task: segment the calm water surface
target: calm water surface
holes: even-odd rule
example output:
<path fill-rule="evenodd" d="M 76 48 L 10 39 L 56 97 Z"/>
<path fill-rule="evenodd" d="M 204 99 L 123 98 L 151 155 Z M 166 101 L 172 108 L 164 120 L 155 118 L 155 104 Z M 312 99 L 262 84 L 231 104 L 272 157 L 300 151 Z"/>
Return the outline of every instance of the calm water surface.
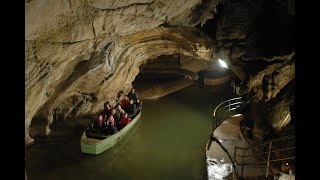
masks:
<path fill-rule="evenodd" d="M 26 168 L 28 176 L 28 180 L 59 179 L 96 180 L 117 179 L 121 180 L 162 179 L 197 179 L 201 180 L 206 179 L 205 152 L 205 145 L 212 126 L 212 116 L 213 108 L 222 101 L 232 96 L 232 88 L 227 84 L 218 88 L 213 91 L 207 88 L 189 87 L 180 91 L 157 100 L 151 101 L 143 101 L 143 109 L 140 121 L 125 138 L 121 142 L 111 149 L 106 151 L 99 155 L 89 155 L 81 153 L 79 141 L 81 135 L 87 125 L 91 123 L 92 119 L 88 118 L 77 120 L 56 122 L 54 125 L 52 135 L 45 139 L 39 139 L 38 143 L 26 148 Z"/>

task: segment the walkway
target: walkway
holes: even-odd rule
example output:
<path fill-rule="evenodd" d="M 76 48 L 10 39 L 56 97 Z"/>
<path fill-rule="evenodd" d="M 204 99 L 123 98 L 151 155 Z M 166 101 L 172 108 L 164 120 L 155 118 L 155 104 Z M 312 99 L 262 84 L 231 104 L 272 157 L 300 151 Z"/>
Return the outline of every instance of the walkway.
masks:
<path fill-rule="evenodd" d="M 230 117 L 223 122 L 214 130 L 213 135 L 217 138 L 220 143 L 227 151 L 233 159 L 234 153 L 234 149 L 236 146 L 243 147 L 247 147 L 251 146 L 243 137 L 240 130 L 240 122 L 244 117 L 240 115 L 236 115 Z M 228 155 L 218 143 L 213 140 L 209 149 L 210 150 L 206 149 L 207 164 L 208 178 L 210 180 L 221 179 L 225 178 L 226 179 L 236 179 L 232 165 L 231 161 Z M 265 173 L 265 168 L 257 167 L 249 167 L 244 169 L 243 175 L 247 179 L 251 177 L 263 176 Z M 255 161 L 254 159 L 251 161 Z"/>

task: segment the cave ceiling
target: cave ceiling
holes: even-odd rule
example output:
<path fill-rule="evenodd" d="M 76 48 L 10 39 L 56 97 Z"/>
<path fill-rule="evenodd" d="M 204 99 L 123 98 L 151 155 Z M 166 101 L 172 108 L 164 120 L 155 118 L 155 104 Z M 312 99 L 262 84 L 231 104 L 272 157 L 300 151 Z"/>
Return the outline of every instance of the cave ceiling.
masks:
<path fill-rule="evenodd" d="M 79 116 L 98 111 L 105 100 L 115 98 L 119 90 L 127 91 L 132 87 L 132 83 L 138 74 L 141 66 L 164 55 L 170 56 L 179 55 L 190 58 L 182 65 L 184 70 L 195 73 L 206 66 L 194 66 L 196 61 L 214 61 L 218 58 L 229 58 L 235 66 L 242 68 L 245 72 L 248 85 L 245 89 L 248 95 L 248 99 L 263 100 L 272 99 L 287 84 L 294 78 L 294 69 L 295 32 L 291 30 L 295 23 L 295 13 L 290 3 L 283 5 L 277 1 L 260 1 L 192 0 L 177 0 L 173 2 L 165 0 L 128 0 L 120 1 L 112 0 L 108 1 L 98 0 L 57 0 L 53 1 L 37 0 L 27 0 L 25 5 L 25 121 L 26 143 L 33 140 L 28 135 L 32 119 L 38 116 L 42 117 L 46 120 L 45 133 L 50 133 L 49 125 L 54 121 L 55 113 L 62 113 L 66 118 L 69 113 Z M 247 61 L 256 61 L 257 59 L 268 63 L 256 71 L 245 69 Z M 276 88 L 265 90 L 261 83 L 268 80 Z M 283 74 L 289 78 L 283 79 Z"/>

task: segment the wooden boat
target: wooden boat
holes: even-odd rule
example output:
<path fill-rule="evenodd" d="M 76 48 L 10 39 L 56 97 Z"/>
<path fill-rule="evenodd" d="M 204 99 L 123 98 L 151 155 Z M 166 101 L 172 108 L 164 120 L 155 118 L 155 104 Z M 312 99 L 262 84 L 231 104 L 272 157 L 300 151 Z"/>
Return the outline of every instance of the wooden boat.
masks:
<path fill-rule="evenodd" d="M 81 149 L 83 153 L 92 154 L 99 154 L 112 147 L 120 141 L 124 136 L 139 120 L 141 115 L 141 111 L 140 111 L 129 124 L 116 133 L 108 136 L 99 134 L 91 134 L 88 138 L 85 130 L 80 140 L 81 148 Z"/>

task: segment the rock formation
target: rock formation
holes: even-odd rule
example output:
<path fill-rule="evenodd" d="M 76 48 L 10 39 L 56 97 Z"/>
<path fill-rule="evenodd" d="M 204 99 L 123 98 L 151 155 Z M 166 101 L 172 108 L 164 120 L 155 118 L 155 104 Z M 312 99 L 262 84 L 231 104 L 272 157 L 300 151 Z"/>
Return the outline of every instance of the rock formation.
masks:
<path fill-rule="evenodd" d="M 290 122 L 291 118 L 290 106 L 294 106 L 294 90 L 295 68 L 295 20 L 294 1 L 284 1 L 280 0 L 270 1 L 260 0 L 258 1 L 228 1 L 220 10 L 222 14 L 217 21 L 216 26 L 215 42 L 213 44 L 213 59 L 219 58 L 228 60 L 230 67 L 242 82 L 242 93 L 245 112 L 249 112 L 248 117 L 266 126 L 270 126 L 280 131 Z"/>
<path fill-rule="evenodd" d="M 173 2 L 164 0 L 128 0 L 120 1 L 112 0 L 108 1 L 98 0 L 27 0 L 25 4 L 25 130 L 25 144 L 34 142 L 30 135 L 50 135 L 50 125 L 55 119 L 80 116 L 98 112 L 106 100 L 113 101 L 120 90 L 127 92 L 132 87 L 132 83 L 139 72 L 140 67 L 162 55 L 179 55 L 186 57 L 180 69 L 195 73 L 205 67 L 196 61 L 214 61 L 218 58 L 228 58 L 233 63 L 236 73 L 243 74 L 246 78 L 244 93 L 248 101 L 268 101 L 276 97 L 281 90 L 294 79 L 294 55 L 289 55 L 294 52 L 294 48 L 284 49 L 276 47 L 265 53 L 260 46 L 256 46 L 255 42 L 262 42 L 263 31 L 256 27 L 257 17 L 263 17 L 264 8 L 280 8 L 279 13 L 285 18 L 290 19 L 294 14 L 294 2 L 282 7 L 278 7 L 278 1 L 237 1 L 215 0 L 177 0 Z M 212 29 L 204 31 L 208 19 L 215 19 L 218 13 L 222 15 L 217 20 L 215 33 Z M 255 64 L 257 59 L 269 63 L 262 68 L 248 69 L 248 64 Z M 288 31 L 284 28 L 277 36 L 281 36 Z M 270 40 L 269 44 L 277 44 Z"/>
<path fill-rule="evenodd" d="M 148 0 L 108 1 L 94 0 L 89 1 L 67 0 L 50 1 L 38 0 L 25 1 L 25 17 L 26 21 L 25 38 L 25 75 L 25 95 L 26 99 L 25 122 L 26 144 L 31 143 L 32 139 L 29 135 L 31 121 L 35 118 L 36 133 L 45 134 L 50 134 L 50 125 L 55 117 L 62 116 L 64 117 L 89 113 L 93 113 L 100 108 L 102 101 L 115 99 L 116 95 L 119 90 L 127 91 L 139 70 L 139 66 L 163 54 L 168 55 L 179 53 L 199 59 L 208 60 L 212 57 L 212 51 L 209 39 L 203 34 L 192 26 L 203 23 L 209 18 L 213 18 L 213 10 L 216 5 L 225 1 L 206 1 L 194 0 L 188 1 L 178 0 L 173 3 L 165 0 Z"/>

